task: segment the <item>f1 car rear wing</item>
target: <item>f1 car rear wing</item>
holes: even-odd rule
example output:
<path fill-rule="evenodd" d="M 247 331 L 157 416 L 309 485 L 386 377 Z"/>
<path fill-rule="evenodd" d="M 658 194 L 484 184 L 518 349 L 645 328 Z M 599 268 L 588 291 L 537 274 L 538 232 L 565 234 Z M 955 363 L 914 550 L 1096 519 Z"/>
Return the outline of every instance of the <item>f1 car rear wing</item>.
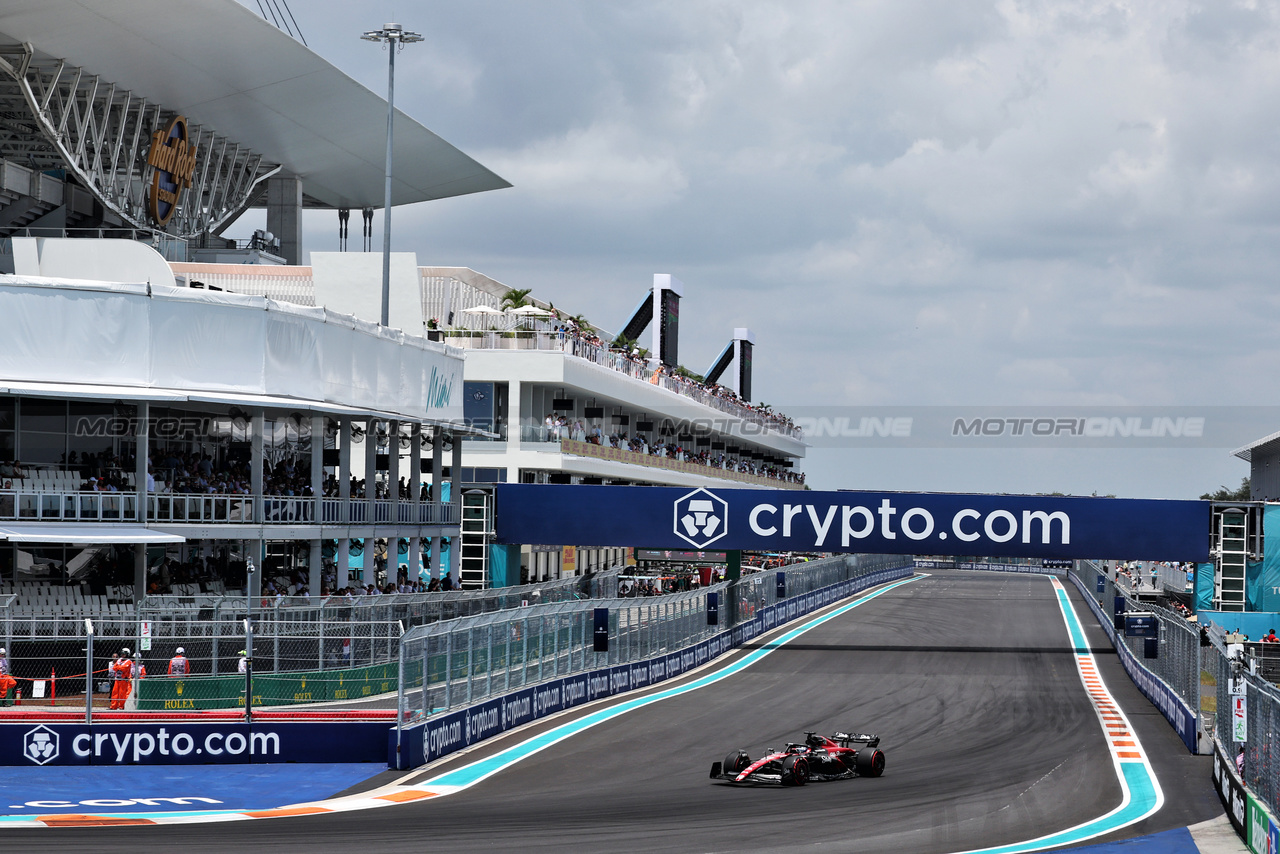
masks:
<path fill-rule="evenodd" d="M 846 747 L 856 743 L 865 744 L 870 747 L 877 747 L 880 742 L 879 736 L 874 734 L 850 733 L 836 731 L 833 735 L 833 740 L 839 742 Z"/>

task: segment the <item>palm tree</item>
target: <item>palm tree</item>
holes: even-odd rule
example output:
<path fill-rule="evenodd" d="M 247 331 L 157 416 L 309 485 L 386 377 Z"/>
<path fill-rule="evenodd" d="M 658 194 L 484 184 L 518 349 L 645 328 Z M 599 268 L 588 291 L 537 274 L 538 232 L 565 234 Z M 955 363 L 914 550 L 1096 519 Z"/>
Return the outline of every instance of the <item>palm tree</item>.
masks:
<path fill-rule="evenodd" d="M 532 304 L 528 297 L 533 288 L 526 288 L 524 289 L 509 289 L 506 293 L 501 302 L 499 307 L 503 309 L 513 309 Z"/>

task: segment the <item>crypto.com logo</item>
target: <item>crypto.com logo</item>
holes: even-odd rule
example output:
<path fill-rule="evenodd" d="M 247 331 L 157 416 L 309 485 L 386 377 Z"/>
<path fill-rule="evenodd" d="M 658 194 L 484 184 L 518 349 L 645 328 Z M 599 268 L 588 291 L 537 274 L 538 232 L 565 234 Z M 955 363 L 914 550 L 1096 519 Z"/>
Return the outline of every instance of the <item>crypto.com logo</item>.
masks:
<path fill-rule="evenodd" d="M 43 765 L 57 758 L 59 754 L 59 734 L 45 726 L 41 725 L 25 733 L 23 740 L 23 755 L 37 765 Z"/>
<path fill-rule="evenodd" d="M 697 549 L 702 549 L 726 535 L 728 524 L 728 506 L 726 501 L 705 489 L 700 488 L 681 497 L 674 502 L 674 532 Z"/>

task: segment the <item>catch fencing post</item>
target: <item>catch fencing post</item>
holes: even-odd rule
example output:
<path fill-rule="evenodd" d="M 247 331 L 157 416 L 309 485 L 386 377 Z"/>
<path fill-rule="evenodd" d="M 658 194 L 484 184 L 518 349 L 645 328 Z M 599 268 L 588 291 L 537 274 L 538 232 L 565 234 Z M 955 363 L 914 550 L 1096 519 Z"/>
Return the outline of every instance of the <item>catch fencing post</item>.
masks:
<path fill-rule="evenodd" d="M 511 683 L 512 656 L 511 641 L 512 627 L 514 623 L 508 622 L 504 624 L 503 633 L 505 637 L 504 674 L 504 692 L 510 691 Z"/>
<path fill-rule="evenodd" d="M 399 649 L 399 672 L 397 698 L 396 754 L 396 770 L 403 768 L 401 748 L 403 724 L 406 716 L 405 701 L 405 680 L 407 672 L 407 663 L 406 646 L 402 643 Z M 424 668 L 424 689 L 425 687 L 425 666 Z"/>
<path fill-rule="evenodd" d="M 474 649 L 474 645 L 473 641 L 474 631 L 469 628 L 466 629 L 467 639 L 467 655 L 466 659 L 467 667 L 467 690 L 466 703 L 471 704 L 473 695 L 473 674 L 475 666 Z"/>
<path fill-rule="evenodd" d="M 491 696 L 492 690 L 494 659 L 493 632 L 493 625 L 492 622 L 487 625 L 486 662 L 485 697 Z"/>
<path fill-rule="evenodd" d="M 212 639 L 212 652 L 211 675 L 215 676 L 218 675 L 219 656 L 219 642 L 221 631 L 221 621 L 220 617 L 221 603 L 220 600 L 214 604 L 213 612 Z"/>
<path fill-rule="evenodd" d="M 742 554 L 740 550 L 729 550 L 726 555 L 727 563 L 725 575 L 725 580 L 729 583 L 726 592 L 724 607 L 725 617 L 724 629 L 731 629 L 738 621 L 738 609 L 737 605 L 738 593 L 738 584 L 741 578 L 741 562 Z"/>
<path fill-rule="evenodd" d="M 247 723 L 252 723 L 252 687 L 253 633 L 250 621 L 247 617 L 244 621 L 245 637 L 245 707 L 246 711 L 245 718 Z"/>
<path fill-rule="evenodd" d="M 452 708 L 452 673 L 453 663 L 452 659 L 453 641 L 453 631 L 446 630 L 445 635 L 445 665 L 444 708 L 446 711 Z"/>
<path fill-rule="evenodd" d="M 94 629 L 92 619 L 85 618 L 85 622 L 87 640 L 86 649 L 86 664 L 85 671 L 86 677 L 85 690 L 85 725 L 90 725 L 92 721 L 93 679 L 93 665 Z"/>

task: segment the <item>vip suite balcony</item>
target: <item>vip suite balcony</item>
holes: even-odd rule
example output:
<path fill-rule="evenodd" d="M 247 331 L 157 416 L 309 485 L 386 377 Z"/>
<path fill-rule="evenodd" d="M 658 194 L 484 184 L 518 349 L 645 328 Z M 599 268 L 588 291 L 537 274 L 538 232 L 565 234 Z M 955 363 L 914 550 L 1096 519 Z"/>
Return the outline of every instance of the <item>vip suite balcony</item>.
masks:
<path fill-rule="evenodd" d="M 24 484 L 17 488 L 0 490 L 0 521 L 27 522 L 141 522 L 163 524 L 234 525 L 368 525 L 453 526 L 458 524 L 457 508 L 448 503 L 332 498 L 293 497 L 213 494 L 148 493 L 145 500 L 146 519 L 138 518 L 138 492 L 63 491 Z"/>

